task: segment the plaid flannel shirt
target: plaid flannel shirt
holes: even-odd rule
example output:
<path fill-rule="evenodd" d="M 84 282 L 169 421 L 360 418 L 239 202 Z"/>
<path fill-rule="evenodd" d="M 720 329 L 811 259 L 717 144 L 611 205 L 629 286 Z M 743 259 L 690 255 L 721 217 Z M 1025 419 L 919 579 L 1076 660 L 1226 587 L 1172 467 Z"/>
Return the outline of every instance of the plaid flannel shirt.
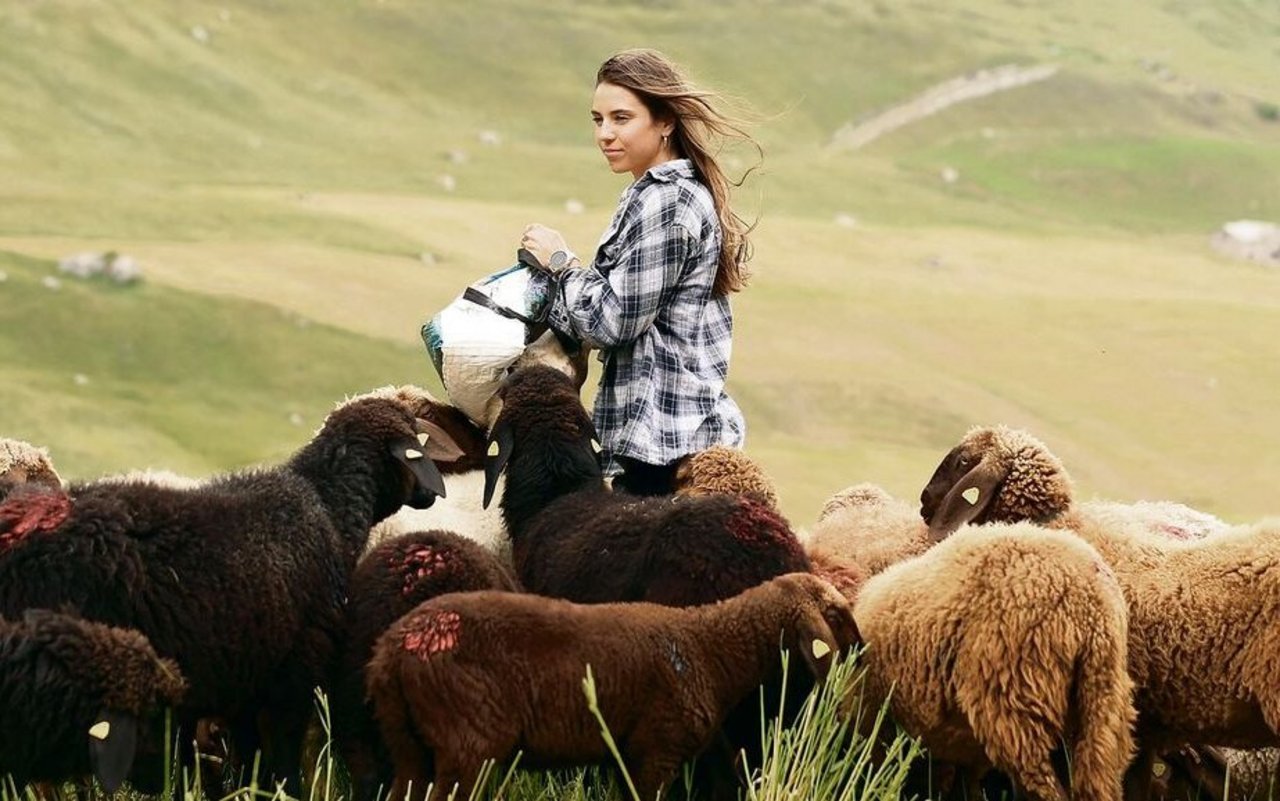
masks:
<path fill-rule="evenodd" d="M 666 465 L 685 455 L 718 444 L 742 447 L 746 426 L 737 404 L 724 392 L 731 351 L 732 317 L 728 298 L 712 293 L 723 238 L 710 191 L 697 179 L 691 161 L 682 158 L 653 167 L 624 191 L 610 226 L 603 235 L 591 266 L 566 272 L 547 318 L 553 327 L 597 348 L 604 367 L 592 415 L 604 448 L 606 474 L 622 472 L 615 457 L 620 455 L 656 465 Z"/>

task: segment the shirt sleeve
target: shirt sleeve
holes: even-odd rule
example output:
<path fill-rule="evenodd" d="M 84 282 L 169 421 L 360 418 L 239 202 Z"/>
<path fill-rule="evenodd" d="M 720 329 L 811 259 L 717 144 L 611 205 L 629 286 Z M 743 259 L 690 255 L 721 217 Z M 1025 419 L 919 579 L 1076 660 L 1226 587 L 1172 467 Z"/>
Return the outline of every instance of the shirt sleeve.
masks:
<path fill-rule="evenodd" d="M 597 348 L 608 349 L 636 340 L 654 323 L 667 290 L 677 282 L 687 258 L 696 245 L 692 236 L 683 225 L 676 223 L 677 199 L 673 192 L 649 191 L 638 197 L 633 219 L 620 226 L 617 251 L 612 265 L 595 264 L 566 273 L 550 313 L 550 321 L 555 328 Z M 664 190 L 666 186 L 654 186 L 654 190 Z"/>

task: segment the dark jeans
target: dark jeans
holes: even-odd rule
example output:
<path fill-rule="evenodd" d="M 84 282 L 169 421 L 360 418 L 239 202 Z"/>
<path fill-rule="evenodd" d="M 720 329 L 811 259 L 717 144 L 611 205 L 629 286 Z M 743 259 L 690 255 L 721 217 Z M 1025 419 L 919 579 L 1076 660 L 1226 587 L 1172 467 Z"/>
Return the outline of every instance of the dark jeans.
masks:
<path fill-rule="evenodd" d="M 674 490 L 674 480 L 678 462 L 662 466 L 645 463 L 626 457 L 616 457 L 624 470 L 622 474 L 615 476 L 612 485 L 615 491 L 623 491 L 636 496 L 655 496 L 671 494 Z"/>

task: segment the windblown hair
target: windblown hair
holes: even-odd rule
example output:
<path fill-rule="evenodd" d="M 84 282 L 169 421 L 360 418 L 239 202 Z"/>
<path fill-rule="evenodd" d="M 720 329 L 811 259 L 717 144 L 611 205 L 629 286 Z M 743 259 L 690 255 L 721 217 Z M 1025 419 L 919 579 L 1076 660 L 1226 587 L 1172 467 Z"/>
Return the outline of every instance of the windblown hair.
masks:
<path fill-rule="evenodd" d="M 627 89 L 637 95 L 656 120 L 673 120 L 672 145 L 677 155 L 691 160 L 697 173 L 711 193 L 722 231 L 722 245 L 713 292 L 719 297 L 745 288 L 748 276 L 746 265 L 752 254 L 749 235 L 753 227 L 732 211 L 730 203 L 730 188 L 742 184 L 728 178 L 716 158 L 724 139 L 750 142 L 763 158 L 763 150 L 745 129 L 744 124 L 718 108 L 719 97 L 714 93 L 695 87 L 676 64 L 660 52 L 650 49 L 630 49 L 616 53 L 605 61 L 598 70 L 596 84 L 607 83 Z"/>

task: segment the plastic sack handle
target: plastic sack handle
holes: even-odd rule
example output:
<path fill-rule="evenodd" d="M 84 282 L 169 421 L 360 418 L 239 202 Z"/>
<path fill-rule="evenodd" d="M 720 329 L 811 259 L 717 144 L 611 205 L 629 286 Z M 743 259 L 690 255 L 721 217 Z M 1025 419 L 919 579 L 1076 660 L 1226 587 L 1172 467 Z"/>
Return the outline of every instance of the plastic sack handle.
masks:
<path fill-rule="evenodd" d="M 527 325 L 537 325 L 544 322 L 549 313 L 549 304 L 537 318 L 531 318 L 498 303 L 474 287 L 467 286 L 462 295 L 464 299 L 482 306 L 504 317 L 517 320 Z"/>

